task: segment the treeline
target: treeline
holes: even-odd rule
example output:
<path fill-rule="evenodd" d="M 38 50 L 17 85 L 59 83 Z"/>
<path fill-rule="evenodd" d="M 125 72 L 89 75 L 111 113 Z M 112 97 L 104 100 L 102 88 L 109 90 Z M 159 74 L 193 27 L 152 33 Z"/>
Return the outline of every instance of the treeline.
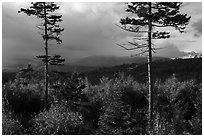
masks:
<path fill-rule="evenodd" d="M 171 76 L 171 78 L 167 79 L 163 82 L 157 81 L 154 85 L 154 127 L 151 133 L 147 127 L 148 102 L 147 98 L 148 92 L 148 86 L 145 84 L 139 83 L 132 77 L 128 77 L 121 73 L 116 78 L 101 78 L 99 84 L 95 85 L 90 83 L 84 74 L 77 74 L 77 73 L 66 75 L 58 73 L 53 74 L 53 77 L 49 87 L 49 106 L 48 110 L 44 110 L 44 93 L 43 74 L 33 71 L 24 74 L 19 72 L 14 81 L 10 81 L 3 85 L 2 102 L 2 130 L 3 134 L 33 134 L 31 135 L 42 134 L 67 135 L 74 134 L 83 135 L 87 134 L 106 135 L 118 135 L 135 134 L 139 135 L 150 134 L 202 134 L 202 84 L 194 80 L 179 81 L 175 76 Z"/>
<path fill-rule="evenodd" d="M 190 59 L 185 59 L 165 60 L 157 60 L 152 63 L 152 66 L 153 76 L 155 80 L 165 81 L 165 79 L 169 78 L 173 75 L 175 75 L 175 77 L 181 81 L 189 80 L 194 79 L 198 82 L 202 82 L 202 58 L 194 58 Z M 112 78 L 117 78 L 119 73 L 124 73 L 124 75 L 128 76 L 132 76 L 134 80 L 138 81 L 140 83 L 146 83 L 147 79 L 147 71 L 146 73 L 147 68 L 147 64 L 140 64 L 134 63 L 132 64 L 125 64 L 117 66 L 111 67 L 107 67 L 95 68 L 95 70 L 88 70 L 84 67 L 85 70 L 81 72 L 84 73 L 88 79 L 91 84 L 96 85 L 100 83 L 100 79 L 103 77 Z M 15 78 L 16 72 L 3 72 L 2 75 L 2 83 L 4 84 L 10 80 L 14 80 Z M 64 69 L 59 69 L 60 71 L 63 70 L 62 74 L 59 71 L 59 77 L 63 76 L 63 77 L 72 75 L 71 74 L 71 72 L 68 72 Z M 52 82 L 53 77 L 55 80 L 56 74 L 57 73 L 53 73 L 53 71 L 50 71 L 49 74 Z M 43 73 L 36 71 L 35 74 L 43 78 Z"/>
<path fill-rule="evenodd" d="M 159 80 L 162 82 L 169 78 L 173 75 L 179 80 L 182 81 L 193 79 L 194 79 L 198 82 L 202 82 L 202 58 L 193 58 L 191 59 L 184 59 L 166 60 L 164 61 L 160 60 L 152 62 L 152 73 L 154 81 Z M 117 75 L 122 72 L 127 76 L 131 76 L 137 81 L 140 83 L 146 83 L 147 80 L 148 82 L 147 73 L 147 64 L 143 64 L 141 65 L 134 63 L 132 64 L 126 64 L 109 68 L 103 68 L 96 70 L 86 72 L 86 74 L 89 80 L 92 84 L 99 84 L 100 80 L 103 76 L 110 78 L 114 78 L 119 76 Z"/>
<path fill-rule="evenodd" d="M 2 72 L 2 85 L 8 82 L 9 81 L 14 80 L 16 75 L 16 72 Z"/>

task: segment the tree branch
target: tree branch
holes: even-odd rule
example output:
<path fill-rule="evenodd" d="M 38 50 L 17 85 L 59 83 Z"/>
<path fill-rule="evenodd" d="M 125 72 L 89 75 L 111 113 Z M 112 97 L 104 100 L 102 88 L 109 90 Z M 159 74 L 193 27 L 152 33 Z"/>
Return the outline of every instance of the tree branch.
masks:
<path fill-rule="evenodd" d="M 122 29 L 126 31 L 132 32 L 143 33 L 147 33 L 149 31 L 139 31 L 139 29 L 134 29 L 136 30 L 125 28 L 127 27 L 123 27 L 119 25 L 115 24 L 117 26 Z"/>
<path fill-rule="evenodd" d="M 141 44 L 130 42 L 128 40 L 128 43 L 138 48 L 141 48 L 148 47 L 146 43 L 145 45 L 145 43 L 140 45 Z"/>
<path fill-rule="evenodd" d="M 121 47 L 126 50 L 135 50 L 140 49 L 145 47 L 138 47 L 128 48 L 120 44 L 116 44 L 120 47 Z"/>
<path fill-rule="evenodd" d="M 152 26 L 157 27 L 176 27 L 173 25 L 162 25 L 152 24 Z"/>
<path fill-rule="evenodd" d="M 147 38 L 143 37 L 135 37 L 132 39 L 143 40 L 147 40 Z"/>
<path fill-rule="evenodd" d="M 134 55 L 131 55 L 131 57 L 135 57 L 143 54 L 147 52 L 148 52 L 148 50 L 144 50 L 146 51 L 143 51 Z"/>

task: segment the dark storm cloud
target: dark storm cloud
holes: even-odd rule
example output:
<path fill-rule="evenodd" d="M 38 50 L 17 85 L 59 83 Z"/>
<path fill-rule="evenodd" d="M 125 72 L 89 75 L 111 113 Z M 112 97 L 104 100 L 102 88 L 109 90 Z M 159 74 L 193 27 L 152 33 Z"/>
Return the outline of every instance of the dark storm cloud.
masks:
<path fill-rule="evenodd" d="M 197 37 L 198 37 L 202 35 L 202 19 L 199 19 L 199 21 L 198 19 L 196 23 L 195 21 L 192 25 L 193 29 L 197 32 L 193 35 Z"/>
<path fill-rule="evenodd" d="M 66 49 L 74 51 L 85 51 L 90 49 L 90 47 L 86 46 L 76 45 L 72 45 L 70 46 L 66 46 Z"/>
<path fill-rule="evenodd" d="M 162 48 L 158 50 L 156 54 L 155 55 L 155 56 L 168 57 L 170 58 L 181 57 L 185 55 L 186 55 L 186 53 L 182 51 L 180 51 L 177 47 L 177 46 L 172 43 L 168 42 L 164 42 L 163 44 L 162 42 Z"/>
<path fill-rule="evenodd" d="M 34 34 L 38 34 L 38 31 L 36 31 L 35 26 L 36 22 L 33 18 L 29 18 L 20 14 L 18 14 L 18 10 L 21 8 L 17 6 L 15 6 L 15 3 L 3 3 L 2 6 L 2 59 L 3 57 L 2 62 L 3 67 L 11 68 L 13 67 L 25 65 L 30 62 L 30 63 L 36 60 L 35 56 L 40 54 L 43 49 L 43 45 L 42 38 L 39 36 Z"/>
<path fill-rule="evenodd" d="M 85 50 L 90 52 L 87 52 L 87 56 L 95 54 L 106 54 L 107 52 L 116 51 L 121 50 L 119 49 L 118 49 L 115 43 L 119 40 L 124 39 L 125 36 L 127 36 L 127 32 L 125 32 L 119 29 L 119 28 L 114 24 L 119 23 L 121 9 L 124 5 L 121 3 L 84 3 L 80 5 L 80 8 L 76 3 L 72 3 L 70 4 L 64 3 L 61 7 L 62 11 L 60 12 L 64 13 L 63 9 L 70 9 L 70 12 L 66 12 L 63 16 L 64 17 L 62 25 L 64 25 L 65 29 L 63 33 L 63 44 L 66 49 L 77 50 Z M 72 46 L 72 45 L 76 46 L 76 48 Z M 75 8 L 73 7 L 78 6 Z"/>
<path fill-rule="evenodd" d="M 69 62 L 77 58 L 81 58 L 89 56 L 98 55 L 113 55 L 126 56 L 131 55 L 136 52 L 134 51 L 131 52 L 123 50 L 115 44 L 125 42 L 131 38 L 136 34 L 130 33 L 120 29 L 115 24 L 119 25 L 120 19 L 126 17 L 128 13 L 124 12 L 127 7 L 124 3 L 117 2 L 111 3 L 112 2 L 100 3 L 95 2 L 89 3 L 64 3 L 58 3 L 60 6 L 60 10 L 57 12 L 62 15 L 63 20 L 59 25 L 65 29 L 62 33 L 61 38 L 63 42 L 60 46 L 56 46 L 55 42 L 49 45 L 49 54 L 60 54 Z M 38 34 L 39 30 L 35 26 L 39 24 L 40 20 L 34 17 L 23 14 L 18 14 L 17 11 L 22 7 L 26 8 L 29 7 L 29 3 L 2 3 L 2 56 L 3 66 L 8 65 L 13 62 L 19 62 L 25 58 L 31 61 L 37 55 L 43 54 L 44 50 L 44 43 L 40 35 Z M 188 14 L 192 16 L 192 20 L 195 21 L 201 18 L 201 14 L 198 12 L 202 9 L 199 3 L 188 3 L 182 7 L 182 12 Z M 174 43 L 178 43 L 178 40 L 183 40 L 182 42 L 187 44 L 191 42 L 183 42 L 191 39 L 191 34 L 188 33 L 184 35 L 180 35 L 176 34 L 174 38 Z M 195 26 L 191 26 L 192 22 L 188 25 L 192 31 L 192 28 L 197 29 L 198 24 L 194 24 Z M 177 52 L 177 50 L 172 50 L 172 52 Z M 175 44 L 176 48 L 179 45 Z M 200 41 L 196 43 L 198 45 Z"/>

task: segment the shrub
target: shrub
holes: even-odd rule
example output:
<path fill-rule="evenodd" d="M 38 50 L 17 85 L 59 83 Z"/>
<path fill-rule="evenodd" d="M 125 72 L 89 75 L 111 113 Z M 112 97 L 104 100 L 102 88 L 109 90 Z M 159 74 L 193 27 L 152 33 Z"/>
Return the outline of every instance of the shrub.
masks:
<path fill-rule="evenodd" d="M 52 135 L 50 134 L 57 135 L 62 135 L 81 134 L 83 131 L 83 121 L 82 116 L 81 114 L 77 112 L 73 112 L 69 110 L 63 105 L 58 104 L 56 105 L 52 105 L 50 109 L 48 111 L 44 111 L 38 114 L 32 121 L 33 126 L 31 127 L 32 134 L 45 135 Z"/>
<path fill-rule="evenodd" d="M 166 80 L 165 84 L 157 83 L 155 84 L 154 89 L 155 87 L 154 94 L 155 92 L 154 103 L 154 112 L 155 116 L 154 120 L 155 124 L 154 132 L 157 134 L 201 134 L 201 128 L 202 126 L 201 121 L 202 117 L 201 116 L 202 96 L 201 85 L 198 84 L 192 80 L 181 82 L 179 81 L 174 77 L 171 78 Z"/>
<path fill-rule="evenodd" d="M 123 96 L 124 100 L 128 101 L 133 102 L 133 99 L 129 100 L 128 99 L 133 98 L 140 98 L 141 96 L 146 97 L 144 96 L 147 92 L 147 89 L 145 85 L 141 84 L 139 84 L 136 82 L 130 77 L 121 77 L 114 79 L 109 79 L 104 77 L 99 81 L 102 82 L 98 85 L 93 86 L 89 85 L 83 90 L 83 91 L 89 99 L 90 101 L 91 102 L 100 104 L 101 106 L 105 106 L 116 100 L 117 100 Z M 137 104 L 139 103 L 138 101 Z M 127 99 L 125 99 L 126 97 Z M 145 105 L 145 102 L 144 103 Z"/>
<path fill-rule="evenodd" d="M 102 78 L 101 81 L 100 85 L 92 86 L 89 85 L 84 91 L 87 96 L 88 96 L 90 101 L 94 104 L 97 104 L 102 107 L 99 109 L 100 113 L 98 113 L 99 117 L 98 121 L 98 125 L 97 134 L 141 134 L 145 132 L 145 129 L 147 122 L 145 118 L 145 108 L 147 104 L 147 100 L 145 96 L 145 92 L 146 86 L 141 84 L 141 85 L 134 81 L 129 77 L 120 77 L 114 79 Z"/>
<path fill-rule="evenodd" d="M 2 115 L 2 134 L 5 135 L 19 135 L 24 134 L 24 129 L 20 122 L 19 121 L 12 118 L 12 114 L 11 113 L 7 113 L 3 112 Z"/>
<path fill-rule="evenodd" d="M 16 82 L 10 83 L 12 82 L 5 84 L 3 87 L 3 97 L 8 103 L 8 107 L 10 107 L 13 112 L 14 115 L 13 116 L 17 118 L 21 123 L 22 124 L 26 127 L 28 126 L 27 124 L 28 121 L 34 113 L 38 113 L 39 111 L 43 110 L 44 106 L 43 95 L 43 85 L 41 84 L 34 84 L 23 85 Z"/>
<path fill-rule="evenodd" d="M 83 94 L 82 89 L 84 89 L 86 87 L 85 83 L 85 79 L 83 75 L 82 74 L 74 73 L 69 77 L 67 77 L 66 81 L 62 82 L 59 83 L 61 84 L 55 84 L 51 87 L 53 87 L 53 92 L 52 90 L 51 94 L 53 97 L 55 102 L 63 102 L 69 106 L 70 108 L 75 109 L 78 103 L 79 105 L 82 102 L 86 102 L 87 100 L 86 96 Z"/>
<path fill-rule="evenodd" d="M 142 111 L 134 111 L 134 114 L 132 114 L 131 106 L 128 105 L 121 102 L 112 102 L 106 109 L 103 115 L 100 116 L 99 123 L 98 134 L 115 135 L 124 135 L 128 134 L 132 135 L 137 134 L 144 134 L 147 124 L 147 122 Z"/>
<path fill-rule="evenodd" d="M 13 114 L 7 107 L 8 103 L 3 100 L 2 105 L 2 134 L 5 135 L 17 135 L 24 134 L 24 129 L 23 127 L 18 120 L 14 119 L 13 118 Z"/>
<path fill-rule="evenodd" d="M 175 110 L 176 114 L 180 116 L 174 119 L 177 120 L 177 125 L 175 125 L 175 128 L 178 134 L 180 134 L 182 130 L 183 128 L 183 130 L 192 134 L 194 134 L 196 133 L 192 130 L 195 129 L 194 125 L 196 121 L 194 120 L 197 119 L 199 124 L 199 119 L 202 117 L 198 114 L 203 110 L 201 109 L 202 103 L 202 96 L 201 85 L 196 84 L 193 80 L 189 80 L 191 81 L 186 81 L 181 83 L 181 85 L 178 89 L 178 92 L 173 103 Z M 198 125 L 197 128 L 199 129 Z M 199 125 L 201 126 L 200 123 Z M 198 134 L 197 132 L 196 134 Z"/>
<path fill-rule="evenodd" d="M 25 112 L 26 113 L 32 114 L 41 110 L 42 110 L 43 106 L 43 85 L 39 84 L 29 84 L 25 86 L 26 85 L 18 85 L 18 83 L 9 83 L 5 85 L 3 89 L 3 96 L 8 100 L 9 106 L 10 104 L 16 114 L 19 113 Z"/>

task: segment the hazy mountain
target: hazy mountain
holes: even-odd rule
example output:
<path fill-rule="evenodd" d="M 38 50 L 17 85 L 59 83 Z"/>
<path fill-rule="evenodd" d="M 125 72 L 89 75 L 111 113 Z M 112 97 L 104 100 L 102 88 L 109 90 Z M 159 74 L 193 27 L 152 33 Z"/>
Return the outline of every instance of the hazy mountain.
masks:
<path fill-rule="evenodd" d="M 163 82 L 168 78 L 173 76 L 174 74 L 179 80 L 183 81 L 187 80 L 194 79 L 198 81 L 202 81 L 202 59 L 200 58 L 190 58 L 186 59 L 178 59 L 163 61 L 154 61 L 152 64 L 152 69 L 153 79 L 156 80 Z M 148 79 L 147 66 L 147 64 L 143 64 L 139 65 L 134 63 L 132 64 L 127 64 L 118 66 L 102 68 L 88 72 L 86 74 L 90 82 L 95 85 L 95 84 L 99 84 L 101 78 L 103 77 L 114 78 L 119 76 L 118 73 L 123 73 L 127 76 L 131 76 L 132 77 L 139 82 L 145 83 Z"/>
<path fill-rule="evenodd" d="M 186 58 L 201 58 L 202 57 L 202 53 L 197 53 L 193 51 L 191 52 L 185 52 L 187 53 L 183 56 L 179 58 L 181 58 L 185 59 Z"/>
<path fill-rule="evenodd" d="M 74 62 L 71 62 L 65 61 L 65 65 L 61 66 L 51 66 L 50 69 L 52 70 L 56 70 L 68 72 L 79 71 L 83 72 L 84 71 L 88 71 L 96 69 L 100 67 L 111 67 L 126 64 L 133 64 L 131 63 L 142 64 L 147 63 L 147 58 L 145 57 L 132 57 L 126 56 L 126 57 L 108 56 L 90 56 L 78 60 Z M 44 69 L 44 64 L 39 60 L 26 60 L 23 59 L 17 63 L 5 68 L 7 71 L 12 71 L 16 72 L 17 71 L 21 68 L 25 67 L 29 64 L 31 64 L 35 70 Z M 169 58 L 159 57 L 153 57 L 153 61 L 158 60 L 169 60 Z"/>
<path fill-rule="evenodd" d="M 84 58 L 72 63 L 72 65 L 77 66 L 84 66 L 101 67 L 109 67 L 125 64 L 130 64 L 135 63 L 140 64 L 147 63 L 147 58 L 145 57 L 127 57 L 129 56 L 124 57 L 108 56 L 90 56 L 85 58 Z M 158 60 L 169 60 L 169 58 L 159 57 L 153 57 L 153 61 Z"/>
<path fill-rule="evenodd" d="M 80 72 L 91 71 L 96 69 L 100 67 L 88 66 L 81 66 L 67 65 L 66 64 L 62 66 L 52 66 L 51 65 L 50 70 L 54 70 L 64 72 Z"/>

